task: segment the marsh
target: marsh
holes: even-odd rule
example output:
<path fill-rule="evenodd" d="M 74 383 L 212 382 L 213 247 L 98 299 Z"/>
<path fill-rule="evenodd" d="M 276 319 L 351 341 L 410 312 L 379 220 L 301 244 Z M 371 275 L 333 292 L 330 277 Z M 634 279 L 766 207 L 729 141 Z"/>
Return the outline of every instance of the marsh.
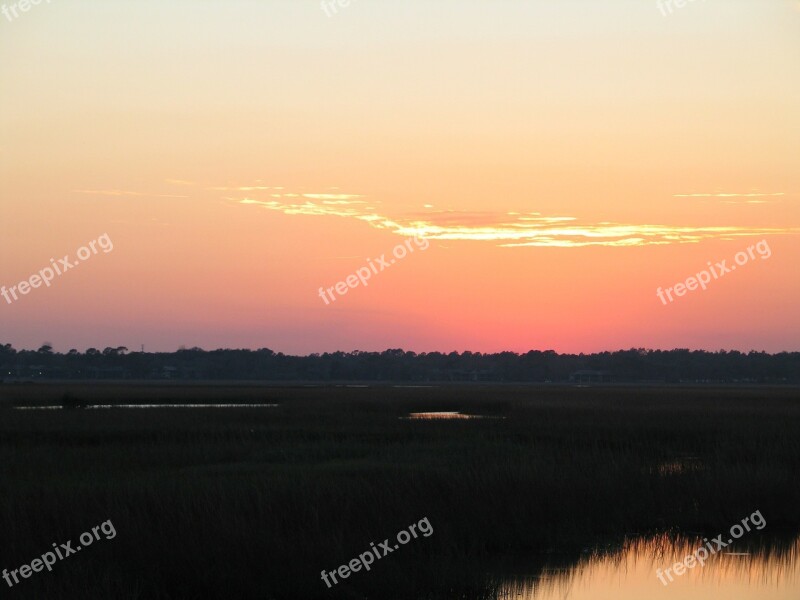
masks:
<path fill-rule="evenodd" d="M 119 536 L 102 553 L 86 554 L 14 590 L 18 598 L 97 598 L 500 598 L 511 589 L 540 594 L 544 582 L 556 591 L 575 579 L 603 587 L 616 566 L 650 559 L 647 586 L 661 586 L 654 569 L 671 566 L 671 557 L 653 561 L 653 548 L 671 548 L 669 556 L 759 510 L 769 525 L 736 542 L 732 552 L 751 552 L 749 559 L 721 556 L 702 570 L 710 575 L 725 570 L 726 584 L 735 586 L 744 570 L 725 565 L 752 564 L 784 583 L 796 572 L 800 495 L 800 395 L 796 388 L 554 386 L 326 387 L 71 385 L 4 385 L 0 393 L 0 526 L 4 533 L 0 566 L 18 565 L 54 541 L 69 538 L 99 519 L 112 519 Z M 320 581 L 320 568 L 339 564 L 425 515 L 437 532 L 379 561 L 372 570 L 329 589 Z M 229 404 L 278 405 L 267 408 L 107 410 L 12 410 L 13 406 L 56 405 L 66 392 L 86 405 Z M 454 413 L 503 418 L 407 419 L 410 413 Z M 591 598 L 624 596 L 637 587 L 635 576 L 628 587 L 611 588 Z M 670 594 L 700 581 L 694 573 L 670 585 Z M 755 587 L 739 598 L 762 598 Z"/>

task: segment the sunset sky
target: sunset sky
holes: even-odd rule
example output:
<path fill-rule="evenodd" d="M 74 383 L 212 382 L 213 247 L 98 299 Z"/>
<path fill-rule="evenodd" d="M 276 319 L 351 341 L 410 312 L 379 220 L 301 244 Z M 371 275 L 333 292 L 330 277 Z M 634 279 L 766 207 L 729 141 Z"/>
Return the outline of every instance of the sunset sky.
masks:
<path fill-rule="evenodd" d="M 195 346 L 261 348 L 300 354 L 339 350 L 528 351 L 590 352 L 634 347 L 800 351 L 800 2 L 793 0 L 704 0 L 661 11 L 657 0 L 482 0 L 356 0 L 327 14 L 318 0 L 103 0 L 45 0 L 0 21 L 0 286 L 12 287 L 106 233 L 114 250 L 100 253 L 10 303 L 0 296 L 0 342 L 33 349 L 48 341 L 58 349 L 117 346 L 153 351 Z M 765 239 L 771 252 L 665 305 L 655 294 L 743 251 Z M 414 235 L 428 243 L 328 304 L 318 295 Z"/>

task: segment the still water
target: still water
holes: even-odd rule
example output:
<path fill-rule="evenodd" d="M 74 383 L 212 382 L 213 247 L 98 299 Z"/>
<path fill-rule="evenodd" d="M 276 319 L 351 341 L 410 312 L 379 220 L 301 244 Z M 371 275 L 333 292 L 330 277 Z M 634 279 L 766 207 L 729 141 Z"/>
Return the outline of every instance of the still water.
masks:
<path fill-rule="evenodd" d="M 437 411 L 433 412 L 414 412 L 410 413 L 405 417 L 400 417 L 401 419 L 420 420 L 453 420 L 476 419 L 505 419 L 505 416 L 491 416 L 481 415 L 463 414 L 459 412 L 449 411 Z"/>
<path fill-rule="evenodd" d="M 800 600 L 800 539 L 757 544 L 743 539 L 709 557 L 704 566 L 696 565 L 681 575 L 673 575 L 673 582 L 665 576 L 666 585 L 657 577 L 657 568 L 662 572 L 703 546 L 702 538 L 688 538 L 674 539 L 661 536 L 628 542 L 615 551 L 586 553 L 571 566 L 557 565 L 557 561 L 533 574 L 526 574 L 518 569 L 516 574 L 507 574 L 501 578 L 496 600 L 649 600 L 653 599 L 676 600 Z"/>

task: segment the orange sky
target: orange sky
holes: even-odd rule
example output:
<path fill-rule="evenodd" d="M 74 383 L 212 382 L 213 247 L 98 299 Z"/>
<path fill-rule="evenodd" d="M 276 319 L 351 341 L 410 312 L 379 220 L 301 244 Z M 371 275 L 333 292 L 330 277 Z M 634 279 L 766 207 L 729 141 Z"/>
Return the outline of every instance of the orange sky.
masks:
<path fill-rule="evenodd" d="M 0 342 L 35 348 L 48 340 L 58 349 L 116 346 L 166 351 L 185 346 L 270 348 L 288 353 L 401 348 L 419 351 L 553 349 L 572 353 L 634 347 L 799 351 L 800 329 L 800 2 L 792 0 L 705 0 L 662 14 L 655 0 L 487 2 L 355 0 L 328 17 L 319 2 L 306 0 L 145 2 L 76 0 L 35 5 L 11 19 L 0 16 L 0 285 L 8 289 L 107 232 L 114 251 L 99 254 L 10 303 L 0 297 Z M 757 256 L 720 278 L 665 305 L 655 294 L 762 241 L 772 250 L 768 260 Z M 327 305 L 318 295 L 415 234 L 430 242 Z"/>

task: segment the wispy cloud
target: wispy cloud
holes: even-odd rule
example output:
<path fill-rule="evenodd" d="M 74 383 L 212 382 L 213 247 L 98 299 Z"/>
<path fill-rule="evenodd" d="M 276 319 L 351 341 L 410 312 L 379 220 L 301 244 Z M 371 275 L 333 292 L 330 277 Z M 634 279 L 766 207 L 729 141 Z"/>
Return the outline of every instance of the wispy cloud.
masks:
<path fill-rule="evenodd" d="M 455 240 L 492 242 L 503 247 L 570 247 L 603 246 L 615 247 L 695 243 L 711 239 L 733 239 L 737 237 L 800 233 L 800 228 L 756 228 L 729 226 L 678 226 L 651 224 L 630 224 L 610 222 L 589 223 L 572 216 L 543 216 L 538 213 L 473 213 L 450 210 L 395 217 L 390 217 L 365 209 L 360 201 L 342 201 L 334 205 L 311 201 L 293 202 L 244 198 L 238 203 L 257 206 L 289 215 L 334 216 L 361 220 L 378 229 L 385 229 L 402 236 L 414 236 L 435 240 Z"/>
<path fill-rule="evenodd" d="M 726 204 L 768 204 L 775 201 L 767 200 L 745 200 L 741 201 L 735 200 L 722 200 L 719 202 Z"/>
<path fill-rule="evenodd" d="M 741 198 L 745 199 L 752 198 L 772 198 L 785 196 L 786 192 L 771 193 L 752 192 L 748 193 L 704 193 L 676 194 L 672 196 L 676 198 L 711 198 L 722 199 Z M 723 201 L 727 203 L 742 203 L 763 204 L 771 201 L 765 200 L 758 201 L 746 200 L 740 202 L 728 200 Z"/>
<path fill-rule="evenodd" d="M 284 189 L 270 186 L 246 186 L 236 187 L 216 186 L 216 187 L 207 188 L 216 191 L 241 191 L 245 192 L 256 191 L 263 191 L 277 189 Z"/>
<path fill-rule="evenodd" d="M 326 200 L 347 201 L 351 200 L 364 197 L 360 195 L 346 194 L 303 194 L 302 196 L 306 198 L 313 199 Z"/>
<path fill-rule="evenodd" d="M 259 185 L 219 186 L 204 188 L 209 190 L 247 193 L 255 196 L 224 198 L 241 204 L 256 206 L 288 215 L 341 217 L 359 220 L 374 228 L 390 231 L 398 235 L 439 240 L 487 242 L 503 247 L 574 247 L 597 246 L 619 247 L 695 243 L 712 239 L 730 240 L 739 237 L 790 234 L 800 234 L 800 228 L 758 228 L 731 226 L 690 226 L 609 222 L 587 222 L 570 215 L 543 215 L 537 212 L 472 212 L 452 210 L 436 210 L 428 203 L 423 212 L 389 216 L 378 211 L 379 202 L 365 200 L 362 194 L 319 192 L 284 192 L 284 187 Z M 783 192 L 771 193 L 754 192 L 743 193 L 704 193 L 674 194 L 675 198 L 713 198 L 725 203 L 764 204 L 787 194 Z M 77 193 L 119 197 L 188 198 L 184 195 L 160 194 L 112 189 L 108 190 L 73 190 Z M 200 186 L 196 182 L 169 179 L 173 185 Z"/>

